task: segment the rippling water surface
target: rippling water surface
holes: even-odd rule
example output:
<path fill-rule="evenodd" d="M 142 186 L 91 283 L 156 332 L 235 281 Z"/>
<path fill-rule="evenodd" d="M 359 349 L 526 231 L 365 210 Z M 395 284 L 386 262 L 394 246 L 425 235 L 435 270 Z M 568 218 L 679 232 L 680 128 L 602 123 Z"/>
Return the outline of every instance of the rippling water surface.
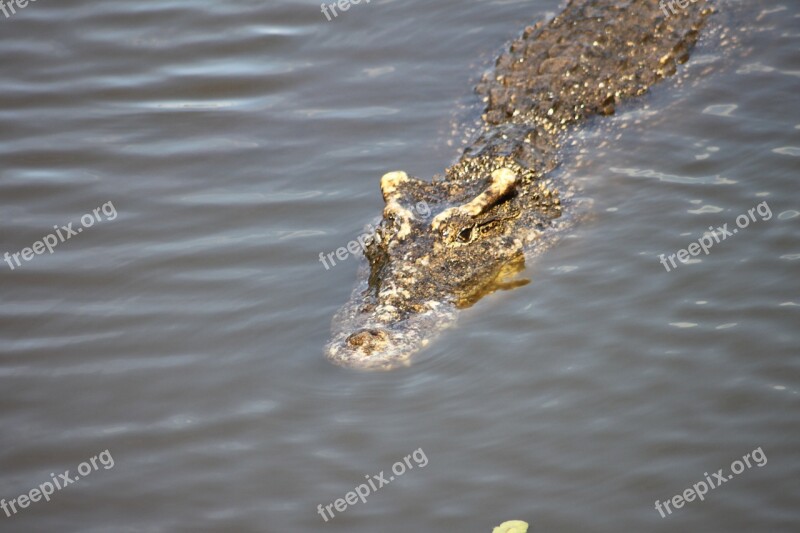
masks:
<path fill-rule="evenodd" d="M 458 156 L 459 124 L 471 122 L 481 109 L 470 89 L 503 46 L 527 24 L 558 12 L 556 0 L 363 1 L 328 22 L 314 1 L 88 1 L 39 0 L 0 22 L 0 253 L 18 253 L 44 236 L 105 205 L 91 226 L 13 270 L 0 262 L 0 406 L 0 498 L 11 500 L 107 449 L 115 462 L 9 517 L 0 511 L 0 531 L 200 531 L 485 532 L 506 519 L 526 519 L 534 532 L 703 531 L 796 531 L 800 520 L 799 435 L 800 203 L 796 185 L 800 160 L 800 6 L 792 1 L 727 2 L 682 74 L 584 132 L 559 173 L 581 187 L 591 216 L 568 239 L 528 266 L 529 286 L 485 297 L 407 370 L 362 374 L 333 367 L 322 356 L 332 314 L 349 296 L 358 263 L 352 258 L 326 271 L 317 258 L 351 241 L 382 208 L 377 178 L 393 168 L 429 178 Z M 676 252 L 764 201 L 773 213 L 668 274 L 657 256 Z M 654 507 L 760 446 L 767 459 L 664 519 Z M 428 460 L 326 522 L 316 511 L 420 448 Z"/>

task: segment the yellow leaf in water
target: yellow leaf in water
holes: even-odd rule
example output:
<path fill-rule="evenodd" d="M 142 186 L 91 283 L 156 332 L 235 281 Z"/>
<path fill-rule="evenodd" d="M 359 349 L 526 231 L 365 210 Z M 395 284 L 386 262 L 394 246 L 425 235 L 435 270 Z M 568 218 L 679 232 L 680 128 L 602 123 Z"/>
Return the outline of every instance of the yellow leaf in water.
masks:
<path fill-rule="evenodd" d="M 502 523 L 501 525 L 494 528 L 492 533 L 526 533 L 528 530 L 529 524 L 523 521 L 513 520 Z"/>

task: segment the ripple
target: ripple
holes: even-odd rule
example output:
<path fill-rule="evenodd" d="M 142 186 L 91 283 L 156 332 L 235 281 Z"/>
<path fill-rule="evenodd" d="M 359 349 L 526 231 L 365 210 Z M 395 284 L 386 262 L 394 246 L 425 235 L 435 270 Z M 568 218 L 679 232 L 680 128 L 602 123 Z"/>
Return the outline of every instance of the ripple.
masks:
<path fill-rule="evenodd" d="M 794 156 L 796 157 L 800 157 L 800 148 L 796 147 L 786 146 L 788 147 L 783 147 L 777 148 L 772 150 L 772 152 L 777 154 Z"/>
<path fill-rule="evenodd" d="M 723 209 L 719 207 L 711 205 L 705 205 L 699 209 L 691 210 L 686 211 L 691 214 L 719 213 L 723 211 Z"/>
<path fill-rule="evenodd" d="M 667 182 L 685 184 L 702 184 L 725 185 L 735 184 L 738 182 L 719 176 L 696 177 L 672 175 L 649 169 L 624 168 L 610 167 L 610 171 L 632 177 L 637 177 L 654 178 L 660 181 Z"/>
<path fill-rule="evenodd" d="M 368 77 L 373 78 L 377 77 L 394 72 L 396 67 L 390 66 L 384 66 L 386 67 L 369 68 L 365 68 L 363 71 Z"/>
<path fill-rule="evenodd" d="M 164 201 L 180 204 L 211 207 L 218 206 L 253 207 L 260 205 L 271 204 L 282 204 L 288 202 L 302 201 L 322 196 L 323 192 L 316 190 L 302 191 L 258 192 L 234 192 L 222 190 L 216 191 L 212 190 L 200 193 L 175 197 L 167 197 Z"/>
<path fill-rule="evenodd" d="M 746 64 L 738 69 L 736 72 L 738 74 L 763 73 L 767 73 L 775 71 L 776 69 L 772 67 L 758 63 L 752 63 L 750 64 Z"/>
<path fill-rule="evenodd" d="M 307 118 L 346 119 L 363 119 L 371 117 L 381 117 L 399 114 L 401 109 L 389 107 L 372 106 L 374 107 L 338 108 L 323 109 L 319 108 L 315 109 L 301 109 L 294 112 L 294 113 Z"/>
<path fill-rule="evenodd" d="M 739 105 L 733 104 L 715 104 L 717 105 L 712 105 L 705 108 L 701 113 L 712 115 L 727 117 L 731 116 L 731 113 L 737 109 Z"/>
<path fill-rule="evenodd" d="M 140 107 L 147 108 L 170 109 L 194 110 L 201 109 L 199 110 L 218 109 L 229 108 L 238 105 L 237 102 L 226 100 L 218 101 L 209 100 L 205 101 L 169 101 L 141 102 L 137 104 Z"/>

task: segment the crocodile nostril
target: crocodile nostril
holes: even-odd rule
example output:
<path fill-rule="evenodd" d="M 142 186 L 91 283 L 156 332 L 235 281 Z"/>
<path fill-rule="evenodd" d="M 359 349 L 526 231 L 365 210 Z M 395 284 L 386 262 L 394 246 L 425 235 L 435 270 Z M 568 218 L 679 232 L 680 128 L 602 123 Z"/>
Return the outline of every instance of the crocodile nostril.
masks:
<path fill-rule="evenodd" d="M 388 333 L 380 329 L 363 329 L 347 337 L 346 341 L 349 346 L 355 348 L 361 348 L 361 350 L 368 354 L 372 353 L 375 349 L 379 348 L 385 344 L 389 337 Z"/>

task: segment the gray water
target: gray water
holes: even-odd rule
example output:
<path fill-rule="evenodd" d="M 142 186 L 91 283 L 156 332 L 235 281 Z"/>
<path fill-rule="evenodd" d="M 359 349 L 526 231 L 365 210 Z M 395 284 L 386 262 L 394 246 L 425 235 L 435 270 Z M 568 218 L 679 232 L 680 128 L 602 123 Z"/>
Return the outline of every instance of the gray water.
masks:
<path fill-rule="evenodd" d="M 0 532 L 141 532 L 428 531 L 488 532 L 506 519 L 526 520 L 534 533 L 635 531 L 796 532 L 800 521 L 799 449 L 800 203 L 796 183 L 800 152 L 800 6 L 794 0 L 727 2 L 682 74 L 608 119 L 588 126 L 558 172 L 580 188 L 588 218 L 560 244 L 527 266 L 530 285 L 482 299 L 406 370 L 365 374 L 331 366 L 322 355 L 333 313 L 349 297 L 358 263 L 353 257 L 326 271 L 317 258 L 353 240 L 383 208 L 377 182 L 382 173 L 399 168 L 428 179 L 458 156 L 459 126 L 477 118 L 481 106 L 470 89 L 505 44 L 529 24 L 559 11 L 556 0 L 363 1 L 328 22 L 316 2 L 284 1 L 149 0 L 104 2 L 39 0 L 0 22 L 0 254 L 18 252 L 103 206 L 85 230 L 13 269 L 1 262 L 0 497 L 10 501 L 96 456 L 96 471 L 8 517 L 0 510 Z M 658 254 L 673 254 L 764 201 L 772 213 L 667 273 Z M 663 518 L 655 507 L 758 448 L 766 459 Z M 405 473 L 326 522 L 316 507 L 329 505 L 415 451 Z"/>

